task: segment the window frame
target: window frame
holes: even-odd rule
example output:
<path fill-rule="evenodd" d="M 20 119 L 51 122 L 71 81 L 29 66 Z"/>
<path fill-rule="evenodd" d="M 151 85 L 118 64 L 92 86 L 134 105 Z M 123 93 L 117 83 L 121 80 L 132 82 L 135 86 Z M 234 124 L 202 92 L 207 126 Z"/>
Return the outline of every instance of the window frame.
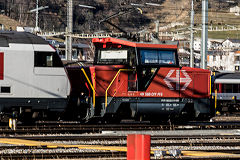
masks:
<path fill-rule="evenodd" d="M 138 60 L 140 65 L 145 66 L 172 66 L 176 67 L 174 66 L 179 66 L 179 61 L 177 55 L 177 50 L 172 50 L 168 49 L 162 50 L 164 49 L 152 48 L 148 49 L 144 48 L 139 48 L 138 51 Z M 155 50 L 158 54 L 157 53 L 158 57 L 158 63 L 143 63 L 143 61 L 141 51 L 143 51 L 144 50 Z M 167 63 L 159 63 L 160 59 L 159 58 L 159 54 L 160 56 L 159 52 L 171 52 L 173 53 L 174 63 L 171 64 Z"/>
<path fill-rule="evenodd" d="M 55 52 L 43 51 L 34 51 L 34 67 L 38 67 L 51 68 L 59 68 L 63 67 L 63 64 L 61 59 L 59 55 L 55 50 Z M 52 58 L 51 62 L 50 60 L 49 62 L 47 57 L 51 57 Z M 51 65 L 47 65 L 50 63 L 51 63 Z M 44 62 L 45 60 L 45 64 Z M 39 56 L 40 55 L 42 56 Z"/>
<path fill-rule="evenodd" d="M 108 49 L 110 48 L 102 49 L 103 48 L 96 50 L 95 63 L 96 64 L 102 64 L 100 65 L 104 64 L 109 65 L 107 64 L 112 65 L 128 65 L 130 60 L 130 48 L 114 48 Z M 127 52 L 127 58 L 125 59 L 106 59 L 102 60 L 101 57 L 101 51 L 108 51 L 110 50 L 114 50 L 112 51 L 117 50 L 115 51 L 122 50 L 126 50 Z"/>

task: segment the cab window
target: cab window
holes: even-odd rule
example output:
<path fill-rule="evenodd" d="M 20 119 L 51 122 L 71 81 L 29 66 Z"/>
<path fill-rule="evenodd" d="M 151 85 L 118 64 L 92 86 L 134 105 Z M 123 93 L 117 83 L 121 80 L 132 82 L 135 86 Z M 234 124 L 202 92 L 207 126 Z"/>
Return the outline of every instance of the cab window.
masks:
<path fill-rule="evenodd" d="M 63 67 L 62 61 L 61 60 L 57 53 L 58 52 L 35 52 L 34 55 L 34 66 L 37 67 Z"/>
<path fill-rule="evenodd" d="M 175 51 L 174 53 L 174 51 L 170 51 L 154 50 L 140 50 L 140 54 L 141 62 L 142 65 L 176 65 Z"/>
<path fill-rule="evenodd" d="M 127 64 L 128 58 L 128 50 L 124 49 L 124 50 L 113 49 L 111 50 L 99 50 L 98 53 L 98 63 L 103 64 Z"/>

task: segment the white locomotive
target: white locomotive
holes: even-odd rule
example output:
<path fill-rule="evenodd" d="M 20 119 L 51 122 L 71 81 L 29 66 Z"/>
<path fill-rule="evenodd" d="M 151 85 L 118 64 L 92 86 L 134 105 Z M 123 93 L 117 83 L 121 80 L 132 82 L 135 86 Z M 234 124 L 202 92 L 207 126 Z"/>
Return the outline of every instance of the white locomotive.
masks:
<path fill-rule="evenodd" d="M 68 97 L 70 93 L 70 83 L 67 74 L 59 57 L 55 49 L 49 45 L 47 41 L 33 34 L 25 32 L 5 31 L 0 31 L 0 105 L 1 121 L 6 118 L 13 115 L 26 120 L 30 118 L 43 118 L 50 115 L 48 113 L 60 113 L 64 111 L 67 105 Z"/>

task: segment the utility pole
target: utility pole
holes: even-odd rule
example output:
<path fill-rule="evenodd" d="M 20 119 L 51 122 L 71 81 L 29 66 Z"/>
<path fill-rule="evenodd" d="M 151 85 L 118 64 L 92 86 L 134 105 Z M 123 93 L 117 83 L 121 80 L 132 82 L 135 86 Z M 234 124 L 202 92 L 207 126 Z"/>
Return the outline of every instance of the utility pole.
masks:
<path fill-rule="evenodd" d="M 193 33 L 194 19 L 194 0 L 192 0 L 192 4 L 191 15 L 191 32 L 190 47 L 190 67 L 194 67 L 194 37 Z"/>
<path fill-rule="evenodd" d="M 159 20 L 155 21 L 155 31 L 158 35 L 159 33 Z"/>
<path fill-rule="evenodd" d="M 35 24 L 36 22 L 35 26 L 35 30 L 37 33 L 38 29 L 38 13 L 39 15 L 38 6 L 38 0 L 36 0 L 36 20 Z"/>
<path fill-rule="evenodd" d="M 71 36 L 73 28 L 73 5 L 72 0 L 68 0 L 67 13 L 67 26 L 66 31 L 65 46 L 65 50 L 68 62 L 69 61 L 73 60 L 72 59 L 72 38 Z"/>
<path fill-rule="evenodd" d="M 35 27 L 35 32 L 41 31 L 40 30 L 40 28 L 38 26 L 39 12 L 39 10 L 42 10 L 47 8 L 50 6 L 43 6 L 39 7 L 38 2 L 40 1 L 36 0 L 36 8 L 29 11 L 30 13 L 35 12 L 36 12 L 36 16 Z M 20 9 L 21 11 L 21 7 L 20 5 Z"/>
<path fill-rule="evenodd" d="M 207 44 L 208 46 L 208 0 L 202 0 L 202 33 L 201 37 L 202 41 L 201 46 L 201 68 L 206 69 L 207 65 L 207 58 L 206 60 L 208 47 Z"/>

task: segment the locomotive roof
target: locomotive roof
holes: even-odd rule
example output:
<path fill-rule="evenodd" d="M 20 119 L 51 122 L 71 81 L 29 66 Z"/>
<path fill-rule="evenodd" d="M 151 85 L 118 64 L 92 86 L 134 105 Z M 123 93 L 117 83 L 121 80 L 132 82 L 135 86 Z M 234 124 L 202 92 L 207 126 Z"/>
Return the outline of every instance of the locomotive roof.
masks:
<path fill-rule="evenodd" d="M 123 45 L 132 47 L 145 48 L 156 48 L 173 49 L 177 49 L 178 47 L 178 46 L 177 42 L 169 41 L 170 42 L 162 41 L 164 42 L 159 41 L 153 42 L 135 42 L 129 41 L 125 39 L 120 39 L 109 37 L 107 38 L 93 38 L 92 41 L 94 43 L 100 43 L 105 44 L 109 43 Z"/>
<path fill-rule="evenodd" d="M 228 72 L 224 73 L 216 73 L 215 79 L 215 83 L 219 83 L 234 84 L 239 84 L 240 82 L 240 73 L 235 72 L 231 72 L 227 73 Z"/>
<path fill-rule="evenodd" d="M 9 45 L 9 43 L 13 43 L 26 44 L 47 44 L 49 43 L 42 38 L 31 33 L 27 32 L 8 31 L 0 31 L 0 47 L 8 47 Z"/>

